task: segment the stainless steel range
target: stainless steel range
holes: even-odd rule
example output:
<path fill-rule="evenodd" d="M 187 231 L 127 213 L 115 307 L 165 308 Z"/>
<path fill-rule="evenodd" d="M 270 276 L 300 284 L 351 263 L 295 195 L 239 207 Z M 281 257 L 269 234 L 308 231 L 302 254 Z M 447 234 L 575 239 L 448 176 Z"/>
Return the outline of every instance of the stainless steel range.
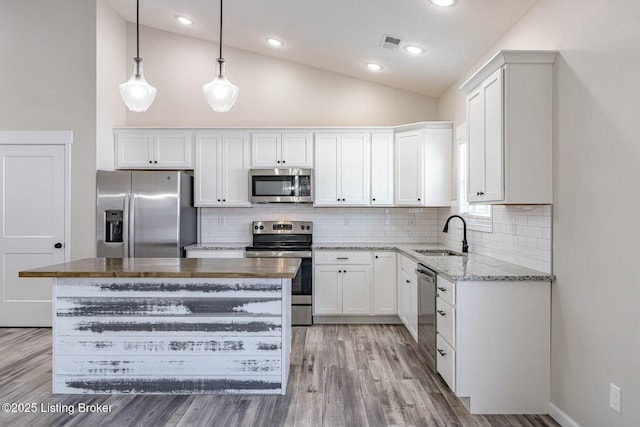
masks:
<path fill-rule="evenodd" d="M 313 312 L 312 307 L 312 241 L 313 223 L 304 221 L 258 221 L 252 223 L 253 242 L 251 246 L 246 247 L 246 258 L 255 258 L 293 257 L 302 259 L 301 267 L 297 275 L 292 281 L 292 325 L 309 325 L 313 323 L 312 316 Z"/>

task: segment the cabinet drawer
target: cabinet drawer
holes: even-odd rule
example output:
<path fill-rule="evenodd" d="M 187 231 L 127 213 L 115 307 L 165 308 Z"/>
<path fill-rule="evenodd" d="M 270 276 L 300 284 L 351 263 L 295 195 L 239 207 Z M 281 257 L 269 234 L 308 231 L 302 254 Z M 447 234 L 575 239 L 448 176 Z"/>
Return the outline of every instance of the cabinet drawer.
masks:
<path fill-rule="evenodd" d="M 455 283 L 443 278 L 438 275 L 437 278 L 437 290 L 436 295 L 452 306 L 456 306 L 455 291 Z"/>
<path fill-rule="evenodd" d="M 244 250 L 186 250 L 186 258 L 244 258 Z"/>
<path fill-rule="evenodd" d="M 456 393 L 455 381 L 456 381 L 455 358 L 455 351 L 438 333 L 436 343 L 436 361 L 437 371 L 453 392 Z"/>
<path fill-rule="evenodd" d="M 450 345 L 454 347 L 456 346 L 455 339 L 455 308 L 442 300 L 439 296 L 436 300 L 436 317 L 437 331 Z"/>
<path fill-rule="evenodd" d="M 316 251 L 314 254 L 314 260 L 315 264 L 332 264 L 367 265 L 372 263 L 371 251 L 360 251 L 356 252 L 350 251 Z"/>

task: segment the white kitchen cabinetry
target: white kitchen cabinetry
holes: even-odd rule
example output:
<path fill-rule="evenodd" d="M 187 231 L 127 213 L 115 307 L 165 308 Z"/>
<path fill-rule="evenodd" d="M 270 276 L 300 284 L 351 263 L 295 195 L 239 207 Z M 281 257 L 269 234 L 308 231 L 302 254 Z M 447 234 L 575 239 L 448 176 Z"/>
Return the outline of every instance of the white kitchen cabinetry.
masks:
<path fill-rule="evenodd" d="M 415 271 L 417 267 L 417 263 L 403 255 L 398 254 L 397 259 L 397 311 L 400 319 L 417 343 L 418 309 L 417 278 Z"/>
<path fill-rule="evenodd" d="M 454 283 L 438 275 L 436 300 L 437 314 L 436 364 L 438 372 L 471 413 L 544 413 L 548 412 L 550 364 L 550 282 L 518 281 L 459 281 Z"/>
<path fill-rule="evenodd" d="M 192 142 L 191 133 L 187 131 L 157 130 L 118 130 L 114 131 L 115 143 L 115 169 L 193 169 L 192 152 Z"/>
<path fill-rule="evenodd" d="M 372 271 L 371 252 L 365 251 L 352 252 L 340 251 L 317 251 L 314 255 L 314 315 L 371 315 L 371 281 Z"/>
<path fill-rule="evenodd" d="M 393 165 L 394 153 L 394 133 L 382 133 L 376 132 L 371 134 L 371 205 L 378 206 L 392 206 L 394 203 L 393 195 L 394 171 Z"/>
<path fill-rule="evenodd" d="M 370 204 L 370 134 L 365 132 L 356 133 L 315 133 L 315 197 L 314 206 L 361 206 Z"/>
<path fill-rule="evenodd" d="M 186 258 L 213 258 L 236 259 L 245 258 L 245 254 L 244 250 L 233 250 L 203 249 L 197 249 L 193 250 L 186 250 Z"/>
<path fill-rule="evenodd" d="M 429 122 L 415 126 L 402 126 L 395 136 L 395 206 L 449 206 L 451 197 L 451 160 L 452 122 Z"/>
<path fill-rule="evenodd" d="M 251 148 L 252 152 L 251 167 L 256 168 L 271 168 L 298 167 L 313 168 L 313 138 L 312 133 L 304 132 L 290 132 L 284 133 L 266 132 L 264 133 L 253 133 L 251 139 Z"/>
<path fill-rule="evenodd" d="M 243 132 L 201 132 L 196 135 L 196 164 L 194 176 L 195 180 L 195 205 L 199 207 L 249 207 L 249 135 Z"/>
<path fill-rule="evenodd" d="M 378 315 L 393 315 L 397 314 L 396 297 L 397 288 L 396 267 L 396 252 L 373 252 L 373 259 L 373 314 Z"/>
<path fill-rule="evenodd" d="M 553 64 L 557 52 L 501 51 L 459 88 L 467 93 L 467 130 L 469 147 L 468 172 L 468 202 L 503 204 L 549 204 L 553 202 L 552 149 L 552 106 Z"/>

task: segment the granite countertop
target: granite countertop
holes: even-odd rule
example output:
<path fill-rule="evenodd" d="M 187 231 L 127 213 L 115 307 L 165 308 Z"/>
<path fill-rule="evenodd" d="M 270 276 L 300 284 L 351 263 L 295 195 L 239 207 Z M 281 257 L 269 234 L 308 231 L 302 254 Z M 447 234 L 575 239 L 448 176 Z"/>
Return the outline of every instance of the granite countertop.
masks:
<path fill-rule="evenodd" d="M 183 248 L 186 250 L 208 250 L 212 251 L 219 250 L 245 250 L 245 248 L 251 244 L 250 242 L 246 243 L 239 243 L 199 243 L 190 245 Z"/>
<path fill-rule="evenodd" d="M 268 278 L 282 278 L 289 279 L 294 278 L 302 262 L 297 258 L 259 258 L 225 259 L 175 258 L 88 258 L 65 263 L 20 272 L 18 277 L 99 278 Z"/>
<path fill-rule="evenodd" d="M 324 243 L 314 245 L 313 250 L 347 250 L 351 251 L 364 250 L 394 250 L 408 257 L 414 261 L 424 265 L 446 278 L 453 281 L 555 281 L 555 275 L 546 273 L 490 257 L 472 253 L 461 256 L 430 256 L 418 253 L 416 249 L 450 250 L 459 254 L 460 251 L 436 244 L 391 244 L 387 243 L 379 244 L 372 243 L 358 244 L 328 244 Z"/>

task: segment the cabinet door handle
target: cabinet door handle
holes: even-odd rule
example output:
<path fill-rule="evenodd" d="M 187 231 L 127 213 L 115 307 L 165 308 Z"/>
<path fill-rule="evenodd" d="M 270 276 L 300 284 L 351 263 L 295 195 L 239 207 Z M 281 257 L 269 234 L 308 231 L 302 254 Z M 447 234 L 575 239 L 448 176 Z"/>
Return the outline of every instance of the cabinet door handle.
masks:
<path fill-rule="evenodd" d="M 342 273 L 342 270 L 338 270 L 338 273 Z"/>
<path fill-rule="evenodd" d="M 406 283 L 411 283 L 411 281 L 407 279 L 405 279 L 406 281 Z"/>
<path fill-rule="evenodd" d="M 342 201 L 346 201 L 345 197 L 344 199 L 343 197 Z"/>
<path fill-rule="evenodd" d="M 416 199 L 419 201 L 421 201 L 421 198 Z"/>
<path fill-rule="evenodd" d="M 484 192 L 477 192 L 477 195 L 480 196 L 484 195 Z"/>
<path fill-rule="evenodd" d="M 217 199 L 218 202 L 221 202 L 221 199 Z"/>
<path fill-rule="evenodd" d="M 446 288 L 442 287 L 437 287 L 438 290 L 442 292 L 446 292 L 447 290 Z"/>
<path fill-rule="evenodd" d="M 286 163 L 286 161 L 284 160 L 282 160 L 282 164 Z"/>
<path fill-rule="evenodd" d="M 338 257 L 335 259 L 340 260 L 347 260 L 350 258 L 346 257 Z"/>
<path fill-rule="evenodd" d="M 376 201 L 375 197 L 374 199 L 373 197 L 372 201 Z"/>
<path fill-rule="evenodd" d="M 380 256 L 376 255 L 375 258 L 378 259 L 379 257 Z"/>
<path fill-rule="evenodd" d="M 442 356 L 444 356 L 442 357 L 446 356 L 446 352 L 445 351 L 441 349 L 437 349 L 438 353 Z"/>
<path fill-rule="evenodd" d="M 341 201 L 340 197 L 339 199 L 338 197 L 337 201 Z"/>
<path fill-rule="evenodd" d="M 281 163 L 280 160 L 277 160 L 277 163 L 280 164 Z"/>
<path fill-rule="evenodd" d="M 154 163 L 157 164 L 158 162 L 159 161 L 155 160 Z"/>
<path fill-rule="evenodd" d="M 438 314 L 444 317 L 446 316 L 446 312 L 442 310 L 437 310 Z"/>
<path fill-rule="evenodd" d="M 59 249 L 63 247 L 63 244 L 59 242 L 57 242 L 54 246 L 54 248 Z"/>
<path fill-rule="evenodd" d="M 153 163 L 152 160 L 149 160 L 149 163 L 152 164 Z"/>

